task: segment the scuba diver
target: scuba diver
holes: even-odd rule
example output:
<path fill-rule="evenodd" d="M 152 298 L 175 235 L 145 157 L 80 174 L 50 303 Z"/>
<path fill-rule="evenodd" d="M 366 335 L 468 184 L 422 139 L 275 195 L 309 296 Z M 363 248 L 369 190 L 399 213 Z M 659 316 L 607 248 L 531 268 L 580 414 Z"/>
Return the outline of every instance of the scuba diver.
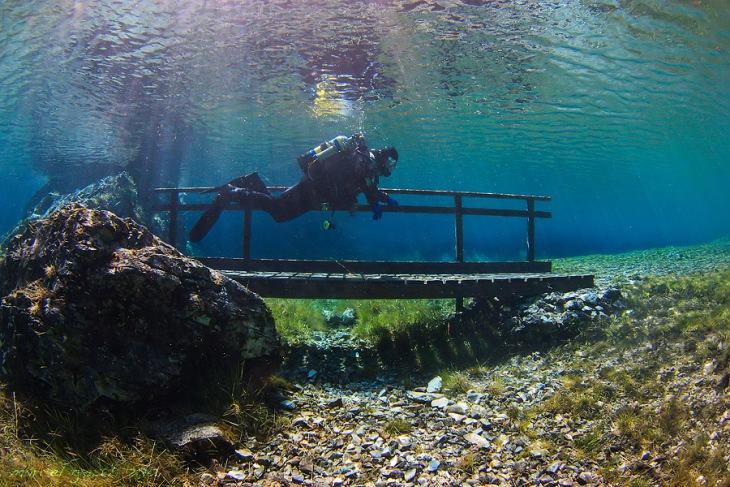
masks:
<path fill-rule="evenodd" d="M 398 202 L 378 188 L 379 176 L 390 176 L 398 161 L 398 152 L 391 146 L 378 150 L 369 150 L 363 135 L 358 133 L 350 137 L 339 136 L 318 146 L 297 158 L 303 174 L 299 182 L 276 196 L 272 195 L 256 172 L 241 177 L 211 191 L 218 191 L 218 195 L 191 230 L 190 241 L 199 242 L 213 226 L 229 202 L 238 202 L 246 206 L 267 211 L 277 223 L 289 221 L 311 210 L 322 209 L 353 209 L 357 203 L 357 196 L 363 192 L 373 214 L 373 219 L 377 220 L 382 217 L 383 205 L 398 206 Z M 325 219 L 324 229 L 332 228 L 332 223 Z"/>

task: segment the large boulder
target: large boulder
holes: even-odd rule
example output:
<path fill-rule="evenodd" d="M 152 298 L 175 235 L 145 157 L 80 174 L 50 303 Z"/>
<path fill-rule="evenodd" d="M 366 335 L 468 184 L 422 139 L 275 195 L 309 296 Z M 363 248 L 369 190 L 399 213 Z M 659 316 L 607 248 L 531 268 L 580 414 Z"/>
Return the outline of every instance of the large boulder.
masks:
<path fill-rule="evenodd" d="M 243 286 L 185 256 L 130 219 L 122 219 L 111 213 L 73 204 L 55 211 L 46 219 L 28 222 L 22 231 L 10 240 L 5 258 L 0 263 L 0 370 L 11 384 L 27 388 L 58 404 L 82 409 L 99 404 L 155 404 L 181 393 L 188 400 L 206 392 L 201 384 L 216 384 L 222 371 L 239 371 L 244 361 L 277 356 L 279 342 L 272 317 L 262 300 Z"/>
<path fill-rule="evenodd" d="M 28 221 L 47 218 L 57 210 L 72 203 L 77 203 L 89 208 L 111 211 L 118 216 L 131 218 L 138 222 L 145 222 L 145 216 L 139 203 L 137 186 L 127 172 L 120 172 L 119 174 L 107 176 L 91 184 L 67 194 L 63 194 L 56 192 L 46 192 L 42 196 L 38 194 L 34 196 L 26 209 L 25 218 L 12 230 L 0 239 L 0 249 L 5 249 L 9 243 L 9 238 L 21 231 Z M 45 191 L 41 189 L 39 193 Z"/>

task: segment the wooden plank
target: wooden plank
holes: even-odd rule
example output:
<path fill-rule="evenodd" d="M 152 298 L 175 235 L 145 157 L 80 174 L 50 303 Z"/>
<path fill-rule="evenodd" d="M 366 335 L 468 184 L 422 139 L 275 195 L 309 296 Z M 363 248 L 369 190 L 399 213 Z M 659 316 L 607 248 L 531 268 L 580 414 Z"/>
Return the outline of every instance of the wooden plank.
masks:
<path fill-rule="evenodd" d="M 426 285 L 415 285 L 404 279 L 382 276 L 380 280 L 370 280 L 348 281 L 323 279 L 315 280 L 291 276 L 286 280 L 286 285 L 266 277 L 257 278 L 256 274 L 227 273 L 232 278 L 241 282 L 255 292 L 265 297 L 320 299 L 324 298 L 343 299 L 383 299 L 398 298 L 405 299 L 428 298 L 451 298 L 485 296 L 529 296 L 555 291 L 567 291 L 593 286 L 593 275 L 575 275 L 520 279 L 496 277 L 492 280 L 482 279 L 463 280 L 459 283 L 447 277 L 442 281 L 433 281 Z"/>
<path fill-rule="evenodd" d="M 212 257 L 201 257 L 197 258 L 206 266 L 221 270 L 301 272 L 318 272 L 368 274 L 452 274 L 529 273 L 550 272 L 552 268 L 551 262 L 545 261 L 525 262 L 521 261 L 507 262 L 480 262 L 384 261 L 322 260 L 262 259 L 251 259 Z"/>

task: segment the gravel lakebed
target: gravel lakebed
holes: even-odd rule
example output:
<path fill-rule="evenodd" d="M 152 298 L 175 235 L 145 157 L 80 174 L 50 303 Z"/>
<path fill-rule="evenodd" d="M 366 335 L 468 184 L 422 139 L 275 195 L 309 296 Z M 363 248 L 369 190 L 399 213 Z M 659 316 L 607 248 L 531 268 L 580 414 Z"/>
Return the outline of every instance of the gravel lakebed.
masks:
<path fill-rule="evenodd" d="M 727 367 L 719 358 L 727 355 L 727 335 L 709 333 L 699 338 L 683 336 L 637 339 L 627 345 L 618 340 L 569 340 L 536 350 L 516 350 L 497 360 L 446 373 L 381 370 L 372 378 L 339 380 L 317 369 L 324 364 L 301 364 L 291 374 L 297 379 L 278 413 L 284 420 L 276 433 L 262 440 L 244 439 L 228 462 L 215 464 L 200 476 L 200 485 L 271 486 L 301 485 L 322 486 L 353 485 L 393 486 L 530 485 L 563 486 L 586 485 L 682 485 L 676 470 L 690 450 L 692 438 L 701 438 L 706 451 L 717 451 L 721 462 L 730 463 L 730 400 Z M 636 282 L 653 275 L 685 274 L 730 268 L 730 241 L 721 241 L 706 246 L 662 249 L 610 257 L 571 259 L 556 262 L 556 272 L 596 272 L 597 293 Z M 708 478 L 700 470 L 690 472 L 690 485 L 729 485 L 725 469 Z M 612 310 L 587 310 L 598 325 L 610 314 L 631 317 L 634 310 L 618 305 Z M 651 320 L 672 319 L 670 315 L 641 317 L 641 326 L 651 326 Z M 335 339 L 348 342 L 345 332 Z M 655 431 L 650 441 L 641 436 Z"/>

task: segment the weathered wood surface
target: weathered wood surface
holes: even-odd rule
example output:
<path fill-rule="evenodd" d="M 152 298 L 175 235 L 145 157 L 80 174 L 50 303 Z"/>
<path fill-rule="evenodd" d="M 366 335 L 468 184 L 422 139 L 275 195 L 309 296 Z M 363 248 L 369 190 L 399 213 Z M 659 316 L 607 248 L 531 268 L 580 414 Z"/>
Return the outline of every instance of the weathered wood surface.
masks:
<path fill-rule="evenodd" d="M 305 272 L 382 274 L 449 274 L 530 273 L 545 273 L 551 271 L 551 262 L 537 261 L 529 262 L 523 261 L 501 262 L 444 262 L 422 261 L 377 261 L 335 260 L 266 259 L 253 259 L 210 257 L 197 258 L 206 266 L 220 270 L 254 271 Z"/>
<path fill-rule="evenodd" d="M 593 275 L 559 275 L 544 273 L 507 274 L 503 273 L 477 274 L 401 274 L 385 273 L 369 274 L 340 272 L 336 273 L 320 272 L 281 272 L 231 271 L 221 271 L 227 276 L 243 284 L 256 293 L 265 297 L 298 298 L 318 299 L 323 298 L 355 299 L 420 298 L 452 298 L 486 296 L 503 296 L 512 295 L 529 296 L 555 291 L 567 291 L 594 286 Z"/>

